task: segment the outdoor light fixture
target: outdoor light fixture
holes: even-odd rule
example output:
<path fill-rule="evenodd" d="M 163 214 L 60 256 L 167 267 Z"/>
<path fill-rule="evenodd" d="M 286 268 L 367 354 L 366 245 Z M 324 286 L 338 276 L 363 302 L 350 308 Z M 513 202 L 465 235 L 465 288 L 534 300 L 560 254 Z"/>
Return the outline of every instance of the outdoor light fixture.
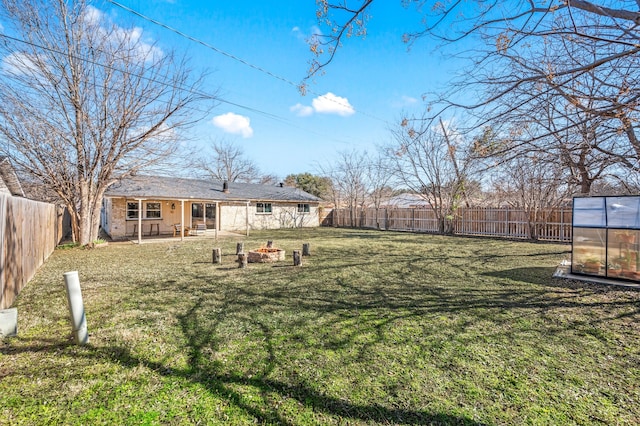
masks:
<path fill-rule="evenodd" d="M 172 203 L 171 206 L 171 210 L 175 210 L 175 203 Z"/>

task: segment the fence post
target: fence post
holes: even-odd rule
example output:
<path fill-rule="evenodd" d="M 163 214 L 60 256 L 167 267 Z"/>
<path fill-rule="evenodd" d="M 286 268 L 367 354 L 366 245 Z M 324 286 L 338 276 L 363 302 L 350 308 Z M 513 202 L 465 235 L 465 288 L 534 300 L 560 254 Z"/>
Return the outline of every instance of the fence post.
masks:
<path fill-rule="evenodd" d="M 509 207 L 506 208 L 505 219 L 505 235 L 510 235 L 509 224 Z"/>
<path fill-rule="evenodd" d="M 388 208 L 385 208 L 385 230 L 388 230 L 389 228 L 389 223 Z"/>

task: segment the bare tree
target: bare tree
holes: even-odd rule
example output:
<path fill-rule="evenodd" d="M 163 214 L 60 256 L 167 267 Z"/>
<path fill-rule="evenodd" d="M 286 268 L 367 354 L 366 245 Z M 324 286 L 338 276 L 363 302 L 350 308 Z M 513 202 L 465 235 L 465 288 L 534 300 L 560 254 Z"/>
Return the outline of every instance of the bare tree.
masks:
<path fill-rule="evenodd" d="M 392 185 L 393 175 L 392 168 L 393 164 L 383 150 L 375 157 L 370 159 L 365 166 L 365 175 L 367 183 L 367 200 L 369 205 L 374 208 L 379 209 L 382 203 L 392 197 L 393 191 Z"/>
<path fill-rule="evenodd" d="M 474 128 L 490 124 L 497 128 L 496 120 L 503 122 L 517 113 L 531 112 L 542 100 L 555 101 L 561 98 L 590 121 L 596 118 L 606 121 L 605 125 L 626 137 L 628 147 L 616 150 L 602 150 L 604 154 L 614 157 L 626 167 L 636 171 L 640 170 L 640 144 L 635 123 L 639 120 L 640 94 L 638 75 L 640 52 L 637 41 L 640 37 L 640 13 L 637 0 L 568 0 L 469 2 L 458 1 L 442 2 L 435 0 L 409 0 L 403 2 L 405 6 L 416 6 L 423 29 L 403 35 L 408 44 L 426 35 L 446 45 L 469 37 L 478 42 L 470 55 L 471 65 L 462 80 L 453 83 L 449 91 L 435 98 L 430 120 L 435 120 L 445 109 L 464 108 L 475 121 L 469 125 Z M 325 0 L 319 2 L 318 15 L 323 22 L 330 23 L 332 30 L 327 37 L 316 40 L 312 50 L 317 55 L 311 72 L 316 72 L 330 62 L 344 37 L 365 34 L 369 10 L 378 2 L 367 0 L 333 2 Z M 581 125 L 584 121 L 576 119 L 565 123 L 564 132 Z M 596 93 L 585 78 L 599 81 Z M 550 136 L 559 129 L 555 127 L 537 137 Z M 469 93 L 478 93 L 477 98 L 470 98 Z M 455 99 L 473 99 L 461 103 Z"/>
<path fill-rule="evenodd" d="M 57 194 L 71 213 L 74 239 L 84 245 L 91 244 L 98 236 L 101 204 L 105 191 L 119 179 L 170 158 L 177 148 L 176 140 L 180 131 L 200 118 L 190 106 L 209 97 L 197 91 L 201 79 L 193 79 L 184 61 L 152 44 L 144 42 L 138 29 L 121 27 L 112 22 L 100 11 L 83 0 L 72 1 L 58 0 L 2 0 L 0 10 L 5 28 L 0 45 L 2 60 L 0 71 L 0 151 L 12 158 L 17 167 Z"/>
<path fill-rule="evenodd" d="M 360 152 L 353 150 L 340 152 L 336 161 L 331 164 L 319 166 L 319 171 L 322 176 L 325 176 L 331 180 L 330 191 L 330 196 L 336 208 L 347 208 L 350 213 L 350 220 L 351 226 L 358 226 L 357 219 L 358 215 L 358 211 L 364 208 L 367 191 L 367 186 L 366 173 L 368 161 L 368 154 L 365 152 Z"/>
<path fill-rule="evenodd" d="M 572 194 L 573 188 L 567 184 L 566 169 L 562 164 L 542 157 L 551 154 L 539 153 L 529 153 L 522 156 L 514 158 L 502 165 L 493 175 L 493 190 L 502 203 L 525 210 L 528 227 L 528 237 L 535 240 L 539 239 L 539 228 L 548 220 L 548 216 L 552 209 L 567 202 L 567 197 Z"/>
<path fill-rule="evenodd" d="M 511 127 L 507 137 L 513 139 L 510 148 L 516 148 L 510 156 L 518 155 L 521 148 L 547 151 L 551 148 L 558 150 L 558 154 L 572 171 L 571 179 L 580 182 L 583 193 L 588 193 L 590 184 L 596 179 L 603 177 L 603 171 L 612 165 L 618 163 L 632 169 L 637 169 L 638 152 L 623 121 L 636 118 L 637 101 L 630 98 L 625 86 L 636 80 L 636 65 L 631 64 L 638 59 L 628 58 L 610 62 L 607 67 L 587 69 L 560 80 L 555 74 L 582 63 L 588 63 L 603 53 L 610 50 L 610 46 L 602 46 L 595 43 L 580 43 L 558 36 L 546 40 L 539 46 L 514 51 L 509 49 L 496 55 L 504 66 L 497 76 L 484 79 L 485 99 L 490 99 L 497 93 L 503 93 L 480 109 L 484 115 L 483 119 Z M 515 84 L 523 75 L 541 75 L 547 74 L 549 78 L 542 80 L 533 79 Z M 468 82 L 459 82 L 458 88 L 469 87 Z"/>
<path fill-rule="evenodd" d="M 224 140 L 217 140 L 212 143 L 210 154 L 201 158 L 198 162 L 197 166 L 210 178 L 222 181 L 252 183 L 261 181 L 262 177 L 259 168 L 254 162 L 247 158 L 242 148 L 230 141 Z M 273 178 L 269 176 L 264 182 L 270 182 Z"/>
<path fill-rule="evenodd" d="M 492 168 L 510 167 L 512 161 L 521 158 L 535 157 L 537 162 L 548 162 L 548 166 L 553 169 L 560 168 L 564 170 L 563 176 L 569 185 L 577 188 L 579 193 L 589 195 L 594 182 L 608 178 L 611 172 L 619 173 L 619 159 L 611 152 L 623 152 L 620 134 L 606 125 L 606 120 L 586 113 L 567 113 L 573 108 L 560 99 L 555 102 L 545 99 L 536 109 L 518 114 L 526 117 L 519 119 L 513 115 L 511 119 L 504 118 L 511 129 L 507 136 L 502 138 L 493 132 L 493 128 L 488 128 L 475 141 L 473 154 L 485 162 L 486 170 L 490 172 Z"/>
<path fill-rule="evenodd" d="M 463 203 L 468 205 L 468 189 L 471 185 L 471 164 L 464 141 L 459 139 L 454 131 L 441 120 L 438 127 L 427 127 L 413 128 L 407 121 L 394 132 L 394 142 L 387 149 L 387 153 L 392 162 L 393 172 L 398 182 L 424 198 L 432 208 L 438 220 L 440 233 L 453 233 L 453 219 L 459 206 Z M 421 119 L 415 122 L 425 124 Z"/>

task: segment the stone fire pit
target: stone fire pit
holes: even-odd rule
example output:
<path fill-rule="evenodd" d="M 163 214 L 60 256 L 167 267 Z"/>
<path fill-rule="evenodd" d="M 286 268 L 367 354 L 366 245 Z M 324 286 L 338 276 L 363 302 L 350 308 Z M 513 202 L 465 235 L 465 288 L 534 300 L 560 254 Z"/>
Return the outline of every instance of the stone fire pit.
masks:
<path fill-rule="evenodd" d="M 285 260 L 285 251 L 281 249 L 270 247 L 264 247 L 256 250 L 252 250 L 247 253 L 247 262 L 252 263 L 270 263 Z"/>

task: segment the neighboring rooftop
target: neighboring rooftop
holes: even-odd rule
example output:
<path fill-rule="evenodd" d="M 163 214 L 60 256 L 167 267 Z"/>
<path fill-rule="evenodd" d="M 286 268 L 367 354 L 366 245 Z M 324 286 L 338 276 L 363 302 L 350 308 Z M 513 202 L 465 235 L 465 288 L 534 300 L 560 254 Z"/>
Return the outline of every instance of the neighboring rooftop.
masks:
<path fill-rule="evenodd" d="M 193 179 L 158 176 L 137 175 L 122 180 L 111 187 L 106 193 L 107 197 L 175 199 L 212 200 L 221 201 L 244 201 L 248 200 L 271 201 L 280 201 L 317 202 L 321 199 L 294 187 L 228 182 L 228 193 L 223 191 L 223 181 L 199 179 Z"/>
<path fill-rule="evenodd" d="M 381 207 L 386 208 L 430 208 L 430 205 L 426 199 L 422 196 L 418 194 L 408 193 L 402 193 L 391 198 L 385 202 L 381 202 Z"/>
<path fill-rule="evenodd" d="M 4 156 L 0 156 L 0 193 L 7 193 L 14 196 L 24 197 L 25 195 L 17 175 L 11 163 L 8 158 Z"/>

